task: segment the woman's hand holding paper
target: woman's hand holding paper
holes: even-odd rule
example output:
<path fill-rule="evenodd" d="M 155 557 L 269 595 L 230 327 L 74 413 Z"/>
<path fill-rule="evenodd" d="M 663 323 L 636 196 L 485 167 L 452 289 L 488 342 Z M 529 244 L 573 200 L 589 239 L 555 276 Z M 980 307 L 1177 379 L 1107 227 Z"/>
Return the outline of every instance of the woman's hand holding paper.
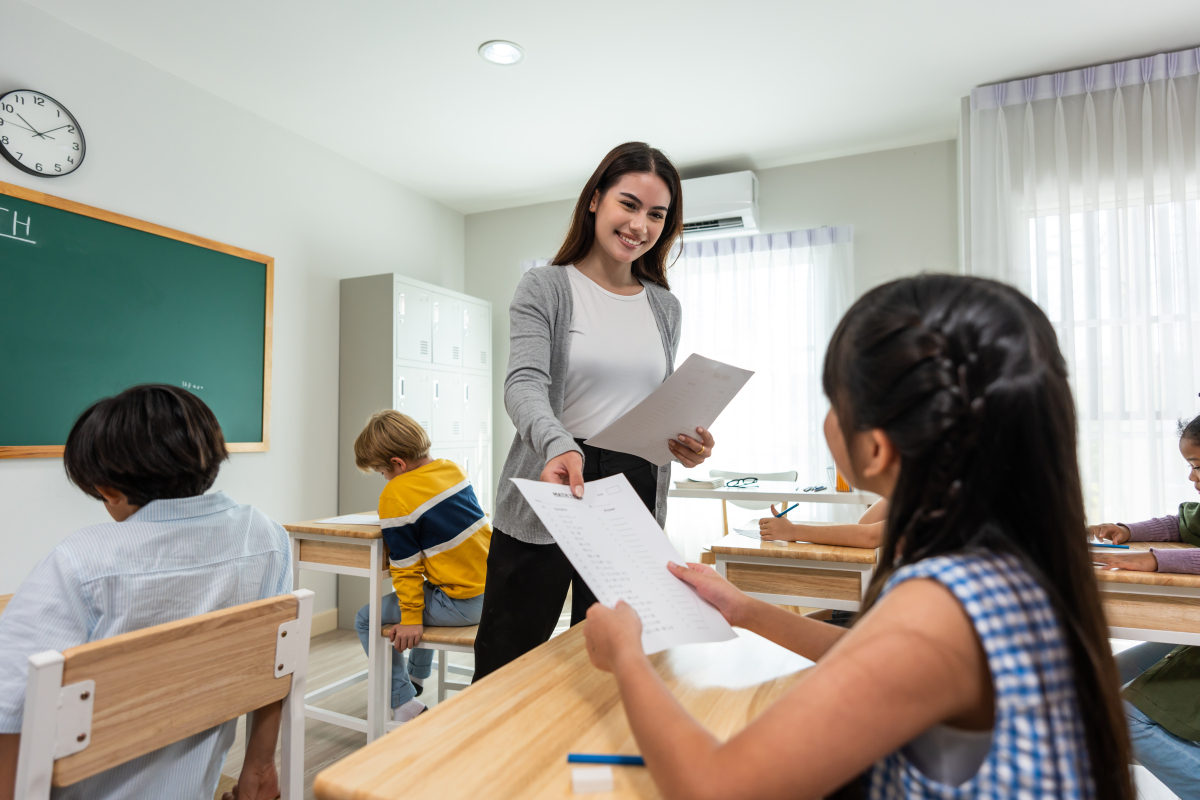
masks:
<path fill-rule="evenodd" d="M 697 439 L 681 434 L 678 436 L 678 440 L 668 440 L 668 446 L 674 456 L 687 468 L 693 468 L 704 462 L 711 454 L 715 441 L 711 433 L 703 428 L 697 427 L 696 431 L 701 438 Z"/>

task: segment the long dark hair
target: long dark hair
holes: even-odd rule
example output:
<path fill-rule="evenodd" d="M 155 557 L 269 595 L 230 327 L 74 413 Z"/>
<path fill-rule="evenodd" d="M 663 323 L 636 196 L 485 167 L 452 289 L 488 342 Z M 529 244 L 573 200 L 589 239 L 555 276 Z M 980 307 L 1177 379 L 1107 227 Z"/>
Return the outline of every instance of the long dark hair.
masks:
<path fill-rule="evenodd" d="M 1076 416 L 1065 363 L 1049 320 L 1033 302 L 1009 286 L 985 279 L 945 275 L 925 275 L 893 281 L 864 294 L 841 320 L 829 344 L 822 382 L 847 440 L 855 432 L 882 428 L 900 454 L 900 472 L 891 500 L 879 568 L 864 600 L 864 610 L 876 601 L 888 577 L 901 564 L 971 548 L 1014 555 L 1047 593 L 1055 610 L 1070 654 L 1097 800 L 1130 800 L 1129 743 L 1118 692 L 1119 682 L 1087 548 L 1085 516 L 1076 451 Z"/>
<path fill-rule="evenodd" d="M 682 232 L 682 190 L 680 177 L 672 162 L 661 151 L 642 142 L 629 142 L 615 147 L 604 157 L 583 189 L 575 207 L 569 231 L 559 251 L 551 261 L 552 265 L 565 266 L 577 263 L 589 254 L 595 240 L 595 213 L 588 209 L 597 191 L 603 196 L 623 175 L 631 173 L 652 173 L 661 178 L 667 186 L 671 197 L 660 238 L 652 248 L 632 263 L 632 274 L 639 278 L 669 288 L 666 275 L 668 254 Z"/>

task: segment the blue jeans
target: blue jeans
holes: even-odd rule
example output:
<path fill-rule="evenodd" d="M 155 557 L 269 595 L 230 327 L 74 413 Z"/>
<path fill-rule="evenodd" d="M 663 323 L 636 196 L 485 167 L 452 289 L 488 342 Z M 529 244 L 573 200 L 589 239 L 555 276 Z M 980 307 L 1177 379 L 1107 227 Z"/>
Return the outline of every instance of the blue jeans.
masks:
<path fill-rule="evenodd" d="M 424 603 L 423 624 L 427 626 L 446 627 L 468 626 L 478 624 L 483 606 L 484 595 L 458 600 L 448 597 L 441 589 L 426 581 L 424 585 Z M 418 648 L 412 649 L 407 665 L 404 653 L 396 650 L 389 644 L 383 646 L 392 647 L 392 678 L 391 707 L 396 708 L 414 698 L 416 693 L 409 676 L 422 680 L 430 676 L 433 657 L 433 650 Z M 396 592 L 382 597 L 381 614 L 381 624 L 399 624 L 402 620 Z M 370 635 L 379 636 L 379 631 L 371 631 L 369 621 L 369 606 L 363 606 L 356 615 L 355 629 L 366 652 Z"/>
<path fill-rule="evenodd" d="M 1133 754 L 1140 763 L 1180 798 L 1200 798 L 1200 744 L 1177 737 L 1153 721 L 1133 705 L 1126 701 L 1124 707 L 1130 731 Z M 1126 650 L 1116 656 L 1122 682 L 1126 684 L 1159 661 L 1177 646 L 1169 644 L 1147 643 Z"/>

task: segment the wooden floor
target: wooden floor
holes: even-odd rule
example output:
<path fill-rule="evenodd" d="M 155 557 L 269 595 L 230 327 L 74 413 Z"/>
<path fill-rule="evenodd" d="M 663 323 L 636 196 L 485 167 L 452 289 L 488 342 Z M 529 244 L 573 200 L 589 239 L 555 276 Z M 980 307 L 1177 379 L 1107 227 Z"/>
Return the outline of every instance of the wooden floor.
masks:
<path fill-rule="evenodd" d="M 312 638 L 310 646 L 308 691 L 313 691 L 364 669 L 367 661 L 357 636 L 353 631 L 337 630 Z M 367 744 L 365 734 L 322 722 L 306 719 L 305 734 L 305 800 L 314 798 L 312 787 L 314 776 L 324 768 Z M 366 718 L 366 682 L 360 682 L 314 705 L 335 711 Z M 225 776 L 236 778 L 240 772 L 244 751 L 244 718 L 239 720 L 237 736 L 222 771 Z M 420 700 L 430 707 L 437 705 L 437 669 L 425 684 Z M 473 667 L 474 657 L 469 654 L 450 653 L 449 663 Z M 569 601 L 553 634 L 558 635 L 567 629 L 569 622 Z M 455 676 L 455 680 L 464 681 L 463 676 Z"/>

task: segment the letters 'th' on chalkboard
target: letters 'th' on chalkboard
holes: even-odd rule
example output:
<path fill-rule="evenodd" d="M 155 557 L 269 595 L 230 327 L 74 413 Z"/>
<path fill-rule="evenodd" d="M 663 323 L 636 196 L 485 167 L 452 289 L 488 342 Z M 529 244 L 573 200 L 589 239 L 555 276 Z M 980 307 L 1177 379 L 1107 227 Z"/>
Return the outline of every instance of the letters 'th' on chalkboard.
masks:
<path fill-rule="evenodd" d="M 139 383 L 165 383 L 187 388 L 206 402 L 219 420 L 231 452 L 269 450 L 273 258 L 0 182 L 0 458 L 59 456 L 75 418 L 93 402 Z"/>

